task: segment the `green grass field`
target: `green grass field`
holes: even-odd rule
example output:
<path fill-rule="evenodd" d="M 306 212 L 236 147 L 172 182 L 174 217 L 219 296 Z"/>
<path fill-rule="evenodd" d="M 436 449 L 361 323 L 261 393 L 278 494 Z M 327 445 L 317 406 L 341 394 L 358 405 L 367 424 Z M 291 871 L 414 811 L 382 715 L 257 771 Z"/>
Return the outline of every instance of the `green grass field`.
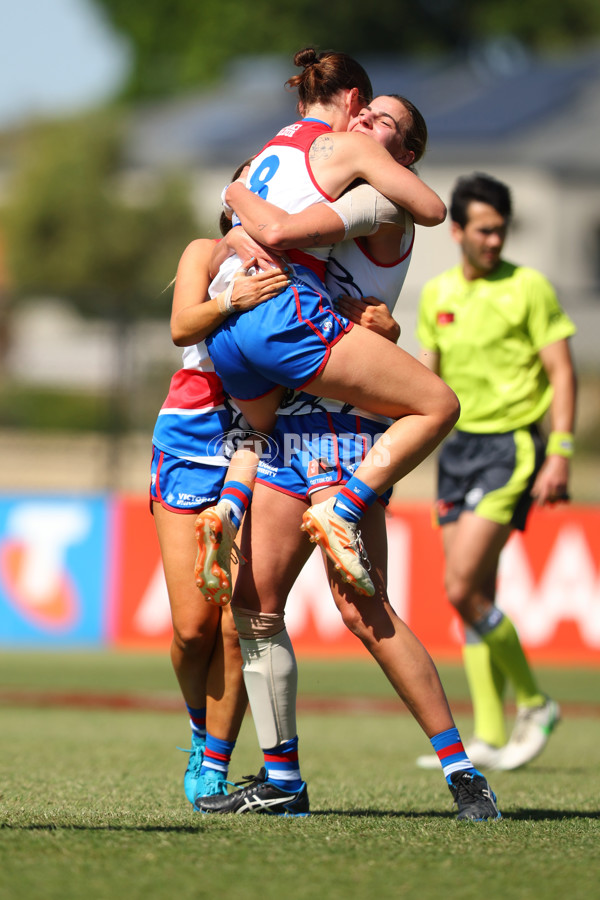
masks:
<path fill-rule="evenodd" d="M 441 772 L 421 771 L 414 766 L 415 756 L 428 750 L 428 742 L 409 715 L 384 713 L 375 701 L 392 699 L 390 689 L 370 660 L 325 663 L 300 659 L 301 698 L 344 697 L 345 706 L 319 713 L 309 701 L 302 705 L 299 717 L 302 770 L 310 788 L 312 817 L 292 820 L 256 816 L 208 817 L 194 813 L 185 800 L 181 786 L 186 757 L 175 748 L 188 746 L 189 732 L 185 712 L 179 711 L 174 678 L 167 657 L 100 653 L 53 654 L 2 652 L 0 660 L 0 900 L 112 900 L 146 898 L 224 898 L 262 900 L 419 897 L 452 900 L 477 897 L 587 900 L 600 894 L 599 820 L 600 816 L 600 670 L 540 669 L 542 686 L 564 704 L 565 717 L 542 756 L 523 771 L 490 775 L 504 818 L 496 824 L 457 823 Z M 230 771 L 232 779 L 257 771 L 261 763 L 251 718 L 246 717 Z M 465 680 L 459 667 L 439 666 L 448 694 L 462 712 L 455 717 L 464 737 L 469 735 Z M 139 708 L 110 708 L 90 700 L 113 693 L 139 700 Z M 52 701 L 52 692 L 63 694 L 63 704 Z M 363 698 L 353 711 L 349 698 Z"/>

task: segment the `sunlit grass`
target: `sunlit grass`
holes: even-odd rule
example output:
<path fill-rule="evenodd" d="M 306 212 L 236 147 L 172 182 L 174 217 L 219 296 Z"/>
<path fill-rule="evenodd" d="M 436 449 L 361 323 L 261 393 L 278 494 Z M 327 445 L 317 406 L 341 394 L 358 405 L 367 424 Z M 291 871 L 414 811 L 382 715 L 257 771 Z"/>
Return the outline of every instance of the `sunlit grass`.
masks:
<path fill-rule="evenodd" d="M 309 819 L 287 820 L 255 816 L 223 817 L 196 815 L 185 801 L 181 785 L 186 756 L 175 748 L 188 745 L 188 725 L 184 712 L 39 707 L 14 704 L 1 708 L 0 807 L 0 900 L 39 898 L 46 900 L 115 900 L 119 898 L 246 898 L 252 900 L 319 898 L 478 898 L 588 898 L 596 895 L 600 872 L 598 853 L 600 805 L 600 716 L 565 717 L 542 757 L 520 772 L 489 775 L 505 818 L 499 824 L 456 824 L 451 798 L 440 772 L 416 769 L 415 757 L 429 748 L 425 738 L 409 715 L 300 712 L 299 724 L 302 771 L 309 785 L 312 813 Z M 175 693 L 174 681 L 166 660 L 153 656 L 8 654 L 0 660 L 0 683 L 15 688 L 82 689 Z M 301 662 L 301 691 L 348 694 L 355 671 L 358 691 L 376 696 L 382 678 L 369 679 L 373 665 Z M 252 721 L 246 718 L 233 758 L 232 779 L 257 771 L 261 763 Z M 559 699 L 590 702 L 598 673 L 559 671 L 551 687 L 564 686 Z M 468 735 L 470 717 L 460 714 L 458 725 Z M 460 685 L 460 670 L 447 672 Z"/>

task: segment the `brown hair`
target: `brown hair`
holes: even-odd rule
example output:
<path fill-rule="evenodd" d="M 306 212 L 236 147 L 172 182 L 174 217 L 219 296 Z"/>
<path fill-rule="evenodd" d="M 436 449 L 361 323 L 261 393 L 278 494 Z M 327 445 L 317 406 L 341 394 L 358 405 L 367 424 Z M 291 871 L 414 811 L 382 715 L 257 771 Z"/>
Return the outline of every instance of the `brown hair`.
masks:
<path fill-rule="evenodd" d="M 224 210 L 222 210 L 219 219 L 219 228 L 223 237 L 231 230 L 232 226 L 231 220 L 227 215 Z M 237 180 L 245 167 L 250 165 L 252 158 L 249 158 L 239 165 L 231 177 L 231 182 Z M 163 290 L 163 293 L 175 284 L 176 280 L 176 275 Z"/>
<path fill-rule="evenodd" d="M 392 98 L 401 103 L 410 115 L 411 119 L 411 123 L 403 137 L 403 145 L 405 149 L 414 153 L 413 165 L 419 161 L 423 156 L 427 147 L 428 133 L 427 126 L 424 117 L 418 109 L 411 101 L 404 97 L 394 93 L 380 95 Z"/>
<path fill-rule="evenodd" d="M 229 216 L 223 211 L 221 211 L 219 222 L 219 227 L 222 235 L 224 236 L 232 229 L 232 222 Z M 231 177 L 231 182 L 236 181 L 240 176 L 244 168 L 250 165 L 253 158 L 251 157 L 246 160 L 237 167 Z"/>
<path fill-rule="evenodd" d="M 358 89 L 361 103 L 366 104 L 370 102 L 373 94 L 371 82 L 365 70 L 356 60 L 344 53 L 329 50 L 318 54 L 314 48 L 306 48 L 297 52 L 294 57 L 294 64 L 305 69 L 302 73 L 291 77 L 285 84 L 290 89 L 298 88 L 298 107 L 303 110 L 316 103 L 329 103 L 336 94 L 343 90 Z"/>

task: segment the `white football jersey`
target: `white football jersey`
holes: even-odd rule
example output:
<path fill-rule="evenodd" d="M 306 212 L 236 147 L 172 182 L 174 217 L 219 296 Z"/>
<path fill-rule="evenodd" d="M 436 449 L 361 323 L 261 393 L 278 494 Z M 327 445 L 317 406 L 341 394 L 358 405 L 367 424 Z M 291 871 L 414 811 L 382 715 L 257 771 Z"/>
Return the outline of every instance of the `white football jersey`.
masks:
<path fill-rule="evenodd" d="M 345 294 L 360 299 L 372 296 L 385 303 L 389 311 L 393 313 L 407 274 L 413 247 L 415 232 L 412 217 L 406 212 L 405 230 L 400 244 L 398 260 L 390 264 L 382 264 L 370 257 L 357 240 L 342 241 L 334 246 L 327 265 L 326 282 L 328 292 L 335 304 L 335 297 Z M 315 412 L 328 411 L 358 416 L 376 421 L 386 425 L 390 422 L 388 418 L 365 411 L 351 404 L 326 398 L 316 397 L 305 392 L 288 391 L 278 411 L 279 415 L 301 415 Z"/>
<path fill-rule="evenodd" d="M 313 175 L 309 157 L 310 148 L 317 137 L 331 132 L 331 127 L 322 121 L 307 118 L 285 127 L 270 141 L 252 161 L 246 181 L 247 187 L 264 199 L 290 213 L 296 213 L 315 203 L 333 200 L 318 185 Z M 292 250 L 287 254 L 293 267 L 296 253 L 299 262 L 317 272 L 320 278 L 324 278 L 325 266 L 331 246 L 304 249 L 300 252 Z M 228 282 L 241 265 L 241 261 L 236 254 L 225 260 L 218 275 L 209 288 L 210 297 L 214 297 Z M 240 223 L 234 213 L 233 224 Z"/>

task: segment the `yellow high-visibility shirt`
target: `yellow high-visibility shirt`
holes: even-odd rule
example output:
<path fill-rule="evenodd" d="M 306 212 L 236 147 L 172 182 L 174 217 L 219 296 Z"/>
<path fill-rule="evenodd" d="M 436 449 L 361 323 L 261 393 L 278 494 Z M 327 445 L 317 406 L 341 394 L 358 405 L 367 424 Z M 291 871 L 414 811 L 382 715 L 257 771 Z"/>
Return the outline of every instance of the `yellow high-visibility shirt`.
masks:
<path fill-rule="evenodd" d="M 576 333 L 575 325 L 562 309 L 551 284 L 542 274 L 532 269 L 503 261 L 490 276 L 466 281 L 460 264 L 431 280 L 423 287 L 419 307 L 417 336 L 422 347 L 440 354 L 440 376 L 455 391 L 461 404 L 461 416 L 456 426 L 460 430 L 477 433 L 507 432 L 539 421 L 551 404 L 552 390 L 539 356 L 540 349 Z"/>

